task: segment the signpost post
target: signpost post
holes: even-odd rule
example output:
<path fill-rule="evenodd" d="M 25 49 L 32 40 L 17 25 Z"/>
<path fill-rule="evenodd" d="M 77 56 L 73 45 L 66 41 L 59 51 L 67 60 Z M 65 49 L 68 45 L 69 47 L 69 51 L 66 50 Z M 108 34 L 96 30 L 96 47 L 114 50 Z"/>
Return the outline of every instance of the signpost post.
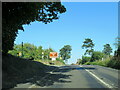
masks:
<path fill-rule="evenodd" d="M 56 52 L 50 52 L 49 57 L 52 58 L 52 61 L 56 60 L 57 56 L 58 58 L 58 53 Z"/>
<path fill-rule="evenodd" d="M 21 57 L 23 57 L 23 41 L 22 44 L 22 53 Z"/>

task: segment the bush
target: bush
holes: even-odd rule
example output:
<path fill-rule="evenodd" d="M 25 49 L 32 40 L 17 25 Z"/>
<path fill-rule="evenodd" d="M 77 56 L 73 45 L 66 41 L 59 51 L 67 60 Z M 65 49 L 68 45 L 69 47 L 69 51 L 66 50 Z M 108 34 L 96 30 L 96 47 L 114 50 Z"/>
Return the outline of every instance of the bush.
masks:
<path fill-rule="evenodd" d="M 81 64 L 85 64 L 86 62 L 90 61 L 91 57 L 83 56 L 82 55 L 82 59 Z"/>
<path fill-rule="evenodd" d="M 107 59 L 103 61 L 102 60 L 98 60 L 93 62 L 86 62 L 85 65 L 98 65 L 103 66 L 107 66 L 108 62 L 109 64 L 110 59 Z"/>
<path fill-rule="evenodd" d="M 110 60 L 107 64 L 108 67 L 111 67 L 116 69 L 120 69 L 120 59 L 114 57 L 114 58 Z"/>
<path fill-rule="evenodd" d="M 91 65 L 91 62 L 87 62 L 83 65 Z"/>
<path fill-rule="evenodd" d="M 65 63 L 62 59 L 56 58 L 56 60 L 61 62 L 61 63 L 65 64 Z"/>
<path fill-rule="evenodd" d="M 91 61 L 101 60 L 103 58 L 104 54 L 104 53 L 98 51 L 94 51 L 91 57 L 91 58 L 90 62 Z"/>

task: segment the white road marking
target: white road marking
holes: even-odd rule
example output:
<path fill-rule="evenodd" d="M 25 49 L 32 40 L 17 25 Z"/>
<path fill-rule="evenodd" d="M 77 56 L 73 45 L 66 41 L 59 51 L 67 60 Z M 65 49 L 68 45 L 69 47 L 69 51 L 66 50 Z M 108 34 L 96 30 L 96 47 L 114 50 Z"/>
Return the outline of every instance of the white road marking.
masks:
<path fill-rule="evenodd" d="M 89 70 L 85 69 L 85 70 L 93 76 L 102 83 L 109 88 L 114 88 L 112 86 L 105 82 L 101 79 L 91 72 Z M 81 65 L 80 67 L 82 67 Z"/>

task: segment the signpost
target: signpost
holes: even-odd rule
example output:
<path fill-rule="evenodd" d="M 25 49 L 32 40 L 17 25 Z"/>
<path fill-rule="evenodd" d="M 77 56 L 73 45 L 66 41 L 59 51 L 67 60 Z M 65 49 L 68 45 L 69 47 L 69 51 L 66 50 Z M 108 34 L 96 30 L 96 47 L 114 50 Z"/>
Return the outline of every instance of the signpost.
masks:
<path fill-rule="evenodd" d="M 22 44 L 22 53 L 21 57 L 23 57 L 23 41 Z"/>
<path fill-rule="evenodd" d="M 49 57 L 52 58 L 52 61 L 56 60 L 57 56 L 58 58 L 58 53 L 56 52 L 50 52 Z"/>

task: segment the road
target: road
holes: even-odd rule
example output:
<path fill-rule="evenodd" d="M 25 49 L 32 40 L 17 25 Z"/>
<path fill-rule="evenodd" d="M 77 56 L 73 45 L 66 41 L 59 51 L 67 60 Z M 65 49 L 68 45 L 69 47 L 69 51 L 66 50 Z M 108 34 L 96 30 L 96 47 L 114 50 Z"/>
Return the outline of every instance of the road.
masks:
<path fill-rule="evenodd" d="M 105 67 L 94 65 L 70 65 L 66 66 L 60 66 L 59 68 L 55 69 L 48 74 L 41 78 L 42 79 L 37 80 L 37 85 L 36 83 L 34 84 L 28 83 L 24 84 L 20 84 L 15 87 L 16 88 L 28 88 L 29 90 L 33 88 L 118 88 L 118 80 L 119 82 L 118 74 L 118 70 Z"/>

